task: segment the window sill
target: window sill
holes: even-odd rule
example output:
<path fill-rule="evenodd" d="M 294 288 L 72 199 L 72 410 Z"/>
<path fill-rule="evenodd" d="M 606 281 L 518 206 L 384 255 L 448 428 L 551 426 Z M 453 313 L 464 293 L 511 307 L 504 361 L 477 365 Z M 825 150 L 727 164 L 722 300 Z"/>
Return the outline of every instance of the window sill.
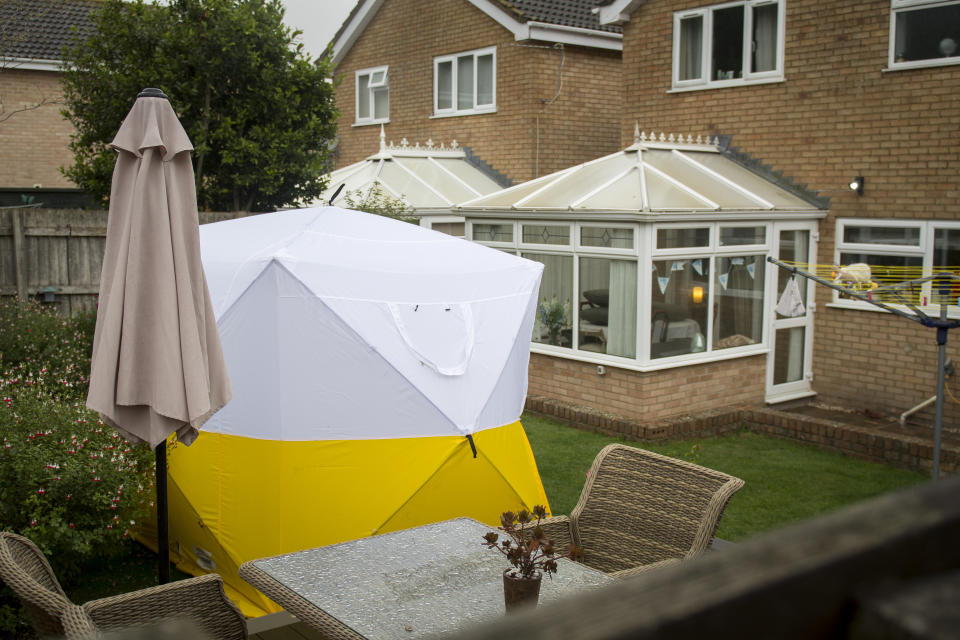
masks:
<path fill-rule="evenodd" d="M 350 126 L 355 127 L 371 126 L 373 125 L 390 124 L 390 119 L 389 118 L 385 119 L 375 120 L 359 122 L 355 122 Z"/>
<path fill-rule="evenodd" d="M 615 367 L 627 370 L 642 372 L 650 372 L 681 367 L 761 355 L 766 355 L 770 350 L 764 345 L 752 345 L 748 347 L 689 354 L 654 360 L 642 363 L 636 360 L 559 347 L 554 347 L 540 343 L 531 343 L 531 353 L 556 357 L 588 363 Z"/>
<path fill-rule="evenodd" d="M 960 57 L 954 57 L 947 60 L 930 60 L 907 62 L 897 64 L 881 69 L 883 73 L 903 71 L 907 71 L 960 65 Z"/>
<path fill-rule="evenodd" d="M 866 302 L 851 300 L 836 300 L 825 305 L 829 308 L 857 311 L 864 311 L 887 314 L 886 310 Z M 932 318 L 940 318 L 940 305 L 929 305 L 925 307 L 919 307 L 925 314 Z M 960 307 L 953 305 L 949 305 L 947 315 L 948 319 L 960 319 Z M 912 311 L 908 307 L 900 305 L 888 305 L 894 308 L 905 312 L 911 315 Z"/>
<path fill-rule="evenodd" d="M 496 108 L 492 108 L 492 109 L 465 111 L 450 113 L 433 114 L 428 117 L 431 119 L 447 118 L 489 114 L 498 112 Z"/>
<path fill-rule="evenodd" d="M 709 83 L 697 85 L 674 87 L 668 90 L 667 93 L 680 93 L 696 91 L 703 91 L 719 89 L 746 87 L 750 86 L 780 83 L 786 82 L 785 77 L 779 76 L 777 77 L 749 80 L 738 79 L 726 81 L 714 81 Z"/>

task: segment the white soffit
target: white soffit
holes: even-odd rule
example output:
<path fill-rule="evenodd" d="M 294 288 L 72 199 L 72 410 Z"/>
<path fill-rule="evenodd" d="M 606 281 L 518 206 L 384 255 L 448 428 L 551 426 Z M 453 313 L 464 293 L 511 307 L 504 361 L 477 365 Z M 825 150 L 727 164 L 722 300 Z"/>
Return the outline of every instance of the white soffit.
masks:
<path fill-rule="evenodd" d="M 468 215 L 472 212 L 538 212 L 561 211 L 580 213 L 720 213 L 731 212 L 763 215 L 782 211 L 815 213 L 822 210 L 783 187 L 749 170 L 725 155 L 718 146 L 718 140 L 637 133 L 634 144 L 624 150 L 511 188 L 463 202 L 459 207 L 460 213 Z"/>

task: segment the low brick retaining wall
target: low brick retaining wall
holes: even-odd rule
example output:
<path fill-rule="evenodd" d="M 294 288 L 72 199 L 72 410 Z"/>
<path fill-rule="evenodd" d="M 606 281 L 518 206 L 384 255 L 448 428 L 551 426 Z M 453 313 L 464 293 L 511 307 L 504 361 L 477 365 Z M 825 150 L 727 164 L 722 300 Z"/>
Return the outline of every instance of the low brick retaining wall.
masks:
<path fill-rule="evenodd" d="M 932 437 L 924 438 L 896 433 L 768 408 L 727 407 L 689 416 L 676 417 L 651 424 L 645 424 L 584 407 L 571 406 L 555 400 L 537 396 L 528 396 L 526 404 L 527 411 L 559 420 L 577 428 L 615 437 L 622 436 L 640 441 L 671 440 L 710 437 L 728 434 L 745 427 L 755 432 L 811 445 L 864 459 L 928 473 L 932 470 L 933 448 Z M 954 474 L 960 470 L 960 447 L 944 443 L 941 447 L 940 468 L 942 474 Z"/>

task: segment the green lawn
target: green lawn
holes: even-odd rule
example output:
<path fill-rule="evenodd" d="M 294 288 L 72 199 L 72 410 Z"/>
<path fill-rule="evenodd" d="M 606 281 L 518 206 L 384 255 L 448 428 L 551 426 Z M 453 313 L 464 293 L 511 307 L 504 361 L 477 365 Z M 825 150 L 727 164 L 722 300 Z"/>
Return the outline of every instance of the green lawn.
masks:
<path fill-rule="evenodd" d="M 929 479 L 927 475 L 848 457 L 836 453 L 745 431 L 724 437 L 653 443 L 639 443 L 582 431 L 545 418 L 524 414 L 522 421 L 533 449 L 552 512 L 556 514 L 569 514 L 576 504 L 588 470 L 595 456 L 608 443 L 619 442 L 689 461 L 739 477 L 747 484 L 732 497 L 721 522 L 717 537 L 729 540 L 740 540 L 755 534 L 828 512 L 857 501 L 925 482 Z"/>

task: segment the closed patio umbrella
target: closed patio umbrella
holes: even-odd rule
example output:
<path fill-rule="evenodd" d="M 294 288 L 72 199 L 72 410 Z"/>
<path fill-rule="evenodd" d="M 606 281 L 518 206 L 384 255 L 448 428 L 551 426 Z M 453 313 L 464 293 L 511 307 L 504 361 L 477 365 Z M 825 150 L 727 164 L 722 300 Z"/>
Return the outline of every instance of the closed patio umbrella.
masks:
<path fill-rule="evenodd" d="M 198 214 L 191 157 L 192 145 L 163 91 L 148 88 L 140 93 L 111 144 L 118 152 L 112 183 L 105 254 L 103 262 L 87 405 L 132 442 L 146 441 L 156 452 L 158 541 L 160 583 L 169 581 L 169 556 L 166 527 L 166 440 L 172 432 L 187 446 L 197 437 L 199 427 L 230 400 L 231 391 L 200 257 Z"/>

